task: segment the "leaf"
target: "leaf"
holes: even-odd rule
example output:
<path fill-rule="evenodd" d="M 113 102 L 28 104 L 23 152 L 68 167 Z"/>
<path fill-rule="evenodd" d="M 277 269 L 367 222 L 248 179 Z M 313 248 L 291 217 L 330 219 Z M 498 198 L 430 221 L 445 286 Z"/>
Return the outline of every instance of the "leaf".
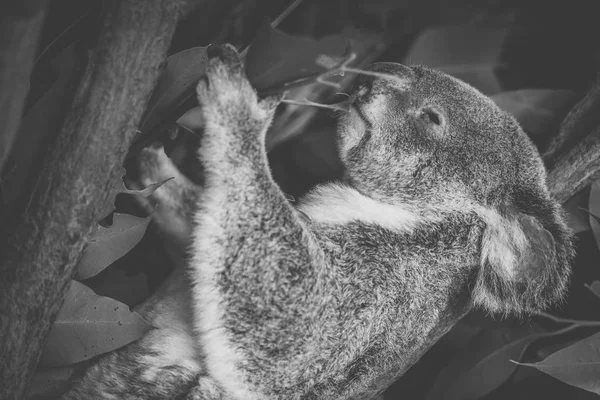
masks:
<path fill-rule="evenodd" d="M 41 366 L 51 367 L 64 366 L 85 360 L 117 349 L 140 338 L 151 328 L 138 313 L 133 312 L 125 305 L 111 298 L 99 296 L 86 286 L 74 280 L 70 284 L 64 303 L 44 344 L 40 361 Z"/>
<path fill-rule="evenodd" d="M 59 368 L 38 368 L 35 372 L 32 380 L 28 386 L 26 398 L 30 398 L 38 396 L 53 397 L 57 397 L 63 393 L 69 388 L 71 383 L 70 381 L 75 371 L 75 369 L 71 367 L 61 367 Z"/>
<path fill-rule="evenodd" d="M 85 281 L 86 286 L 90 287 L 93 291 L 99 295 L 109 297 L 119 301 L 131 307 L 140 303 L 146 299 L 150 293 L 148 283 L 147 275 L 143 273 L 131 274 L 125 268 L 114 265 L 109 268 L 104 269 L 101 273 Z M 128 262 L 124 258 L 122 262 Z"/>
<path fill-rule="evenodd" d="M 50 87 L 28 110 L 23 119 L 11 151 L 11 158 L 14 162 L 14 166 L 9 173 L 4 174 L 1 178 L 2 183 L 3 207 L 7 210 L 17 210 L 15 206 L 22 200 L 25 190 L 33 185 L 32 178 L 35 178 L 35 171 L 41 167 L 40 163 L 47 148 L 48 141 L 55 137 L 68 102 L 74 84 L 78 76 L 77 71 L 80 64 L 73 45 L 62 51 L 60 55 L 52 62 L 58 74 L 57 78 Z"/>
<path fill-rule="evenodd" d="M 56 31 L 51 28 L 48 30 L 50 35 L 55 34 L 55 36 L 47 36 L 40 40 L 40 45 L 45 45 L 37 55 L 35 61 L 34 69 L 32 76 L 42 72 L 47 66 L 47 62 L 54 59 L 68 47 L 86 40 L 94 31 L 98 29 L 99 18 L 101 14 L 101 5 L 93 4 L 89 4 L 90 7 L 82 7 L 77 10 L 71 10 L 76 12 L 77 15 L 64 15 L 69 21 L 64 20 L 60 31 Z"/>
<path fill-rule="evenodd" d="M 496 71 L 500 66 L 500 53 L 509 31 L 509 24 L 503 23 L 498 26 L 488 25 L 473 25 L 449 26 L 427 30 L 418 37 L 407 54 L 406 62 L 412 64 L 423 64 L 454 76 L 472 85 L 487 95 L 497 93 L 501 90 L 501 86 L 496 75 Z"/>
<path fill-rule="evenodd" d="M 193 108 L 189 110 L 176 121 L 178 125 L 192 132 L 201 132 L 204 125 L 204 123 L 202 107 L 198 106 Z"/>
<path fill-rule="evenodd" d="M 443 399 L 448 400 L 468 400 L 482 397 L 496 389 L 508 380 L 517 367 L 510 359 L 519 359 L 528 346 L 541 336 L 537 334 L 531 334 L 496 347 L 498 339 L 490 340 L 489 335 L 480 336 L 473 346 L 476 350 L 466 353 L 465 357 L 456 360 L 441 371 L 427 396 L 427 400 Z M 490 348 L 490 344 L 495 347 Z"/>
<path fill-rule="evenodd" d="M 148 132 L 164 121 L 170 119 L 175 120 L 189 108 L 184 106 L 185 110 L 180 109 L 194 95 L 197 82 L 206 73 L 206 64 L 208 60 L 207 47 L 194 47 L 169 56 L 166 61 L 166 65 L 160 76 L 149 101 L 139 129 L 143 132 Z"/>
<path fill-rule="evenodd" d="M 308 38 L 288 35 L 272 27 L 265 20 L 251 43 L 245 61 L 245 69 L 247 77 L 254 87 L 260 90 L 270 90 L 275 87 L 304 78 L 313 77 L 328 70 L 328 67 L 319 62 L 325 56 L 341 59 L 345 55 L 349 42 L 342 35 L 328 36 L 317 40 Z"/>
<path fill-rule="evenodd" d="M 589 214 L 585 214 L 580 210 L 580 205 L 584 199 L 584 191 L 582 191 L 577 194 L 573 196 L 563 204 L 563 207 L 566 212 L 567 220 L 566 219 L 567 224 L 572 231 L 576 234 L 587 231 L 591 229 L 590 222 Z M 590 200 L 586 201 L 586 207 L 589 201 Z"/>
<path fill-rule="evenodd" d="M 525 131 L 533 135 L 538 135 L 548 133 L 557 128 L 577 100 L 577 94 L 570 90 L 536 89 L 522 89 L 524 90 L 509 91 L 496 94 L 491 98 L 497 105 L 504 110 L 512 114 L 518 121 Z"/>
<path fill-rule="evenodd" d="M 600 395 L 600 332 L 580 341 L 554 353 L 538 363 L 520 363 L 519 365 L 533 367 L 566 383 Z"/>
<path fill-rule="evenodd" d="M 437 344 L 442 347 L 444 352 L 450 355 L 457 355 L 464 350 L 481 334 L 484 329 L 484 326 L 478 326 L 465 323 L 461 320 L 448 332 L 439 340 Z"/>
<path fill-rule="evenodd" d="M 115 213 L 113 217 L 113 223 L 109 228 L 98 225 L 84 251 L 83 257 L 76 270 L 74 278 L 80 280 L 88 279 L 96 275 L 115 261 L 123 256 L 137 244 L 143 236 L 150 221 L 151 217 L 141 218 L 130 215 Z M 117 195 L 122 193 L 147 197 L 162 185 L 173 178 L 168 178 L 153 184 L 141 190 L 133 190 L 126 187 L 123 180 L 125 169 L 121 168 L 121 178 L 117 179 L 115 185 L 110 191 L 108 198 L 101 215 L 110 215 L 115 209 L 114 203 Z"/>
<path fill-rule="evenodd" d="M 357 3 L 361 10 L 370 14 L 374 14 L 378 15 L 382 17 L 389 16 L 391 12 L 405 11 L 409 8 L 409 4 L 405 2 L 400 2 L 397 0 L 369 0 Z"/>
<path fill-rule="evenodd" d="M 596 243 L 597 248 L 600 249 L 600 223 L 598 220 L 598 216 L 600 216 L 600 180 L 596 180 L 591 184 L 588 207 L 589 217 L 589 223 L 592 229 Z"/>
<path fill-rule="evenodd" d="M 128 252 L 140 241 L 144 234 L 152 217 L 141 218 L 126 214 L 115 213 L 113 217 L 113 225 L 107 228 L 99 226 L 86 247 L 82 258 L 76 270 L 75 279 L 80 280 L 84 280 L 92 277 L 100 272 L 116 260 L 123 256 Z"/>

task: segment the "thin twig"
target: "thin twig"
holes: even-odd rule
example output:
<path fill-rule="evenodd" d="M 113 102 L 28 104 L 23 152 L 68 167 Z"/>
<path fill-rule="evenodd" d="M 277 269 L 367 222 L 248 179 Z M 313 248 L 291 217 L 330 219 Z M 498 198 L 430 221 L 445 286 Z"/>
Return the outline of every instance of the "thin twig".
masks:
<path fill-rule="evenodd" d="M 316 82 L 339 88 L 339 84 L 327 79 L 335 75 L 339 75 L 343 76 L 346 73 L 352 73 L 366 75 L 394 81 L 402 88 L 407 87 L 407 81 L 397 76 L 390 74 L 372 71 L 349 67 L 348 65 L 354 61 L 357 56 L 355 52 L 350 52 L 346 58 L 345 58 L 334 67 L 323 72 L 289 82 L 277 87 L 269 89 L 265 92 L 265 95 L 286 91 L 309 84 L 309 83 Z"/>
<path fill-rule="evenodd" d="M 269 25 L 273 28 L 275 28 L 293 12 L 304 0 L 295 0 Z"/>
<path fill-rule="evenodd" d="M 535 315 L 552 321 L 556 323 L 565 324 L 571 324 L 577 327 L 600 327 L 600 321 L 577 320 L 573 319 L 559 317 L 545 312 L 539 312 L 535 314 Z"/>
<path fill-rule="evenodd" d="M 265 95 L 279 93 L 307 85 L 311 83 L 317 82 L 330 85 L 339 88 L 339 86 L 334 82 L 329 81 L 323 82 L 326 78 L 336 74 L 337 73 L 342 73 L 341 69 L 356 58 L 356 53 L 352 52 L 348 54 L 348 56 L 334 67 L 323 72 L 313 74 L 313 75 L 304 77 L 293 81 L 287 82 L 279 86 L 271 88 L 265 91 Z"/>
<path fill-rule="evenodd" d="M 540 338 L 557 336 L 565 334 L 575 330 L 585 325 L 581 325 L 573 324 L 571 325 L 566 327 L 555 331 L 542 333 L 540 334 Z"/>
<path fill-rule="evenodd" d="M 295 0 L 281 13 L 270 24 L 271 28 L 277 28 L 281 22 L 287 18 L 304 0 Z M 247 44 L 244 49 L 240 51 L 240 55 L 242 59 L 245 57 L 251 44 Z"/>
<path fill-rule="evenodd" d="M 343 75 L 347 72 L 366 75 L 394 81 L 402 88 L 407 86 L 406 80 L 394 75 L 372 71 L 348 67 L 351 62 L 356 59 L 356 53 L 352 52 L 336 66 L 314 77 L 306 78 L 288 83 L 283 85 L 284 90 L 288 90 L 294 87 L 305 85 L 311 81 L 335 87 L 336 89 L 340 89 L 340 85 L 327 79 L 327 78 L 337 74 Z M 329 105 L 313 102 L 306 99 L 301 101 L 289 100 L 284 99 L 282 102 L 289 104 L 311 106 L 348 112 L 348 107 L 343 107 L 342 104 L 351 104 L 354 100 L 353 96 L 343 93 L 344 95 L 348 96 L 348 100 L 340 103 Z"/>
<path fill-rule="evenodd" d="M 282 103 L 297 105 L 305 106 L 309 106 L 333 110 L 338 111 L 348 112 L 348 109 L 340 106 L 341 103 L 328 105 L 315 102 L 309 100 L 305 98 L 301 101 L 299 101 L 288 99 L 282 99 Z"/>

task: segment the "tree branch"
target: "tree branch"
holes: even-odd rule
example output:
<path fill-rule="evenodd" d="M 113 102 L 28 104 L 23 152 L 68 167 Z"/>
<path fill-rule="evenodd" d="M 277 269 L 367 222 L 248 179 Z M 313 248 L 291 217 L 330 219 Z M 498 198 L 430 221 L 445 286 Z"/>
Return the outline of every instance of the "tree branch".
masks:
<path fill-rule="evenodd" d="M 138 123 L 158 76 L 181 10 L 192 0 L 115 0 L 106 2 L 106 11 L 96 50 L 91 57 L 63 127 L 45 159 L 42 171 L 27 208 L 18 225 L 6 242 L 0 245 L 0 254 L 4 255 L 0 263 L 0 311 L 0 398 L 21 398 L 34 369 L 42 343 L 61 304 L 66 286 L 79 259 L 88 237 L 101 217 L 110 189 L 119 178 L 119 167 L 135 134 Z"/>
<path fill-rule="evenodd" d="M 551 169 L 559 158 L 564 155 L 569 148 L 574 146 L 576 142 L 584 138 L 600 124 L 600 84 L 600 72 L 591 87 L 583 98 L 572 109 L 562 122 L 557 135 L 552 141 L 543 155 L 544 160 Z"/>
<path fill-rule="evenodd" d="M 0 177 L 15 138 L 21 120 L 24 103 L 29 86 L 29 76 L 32 69 L 40 31 L 46 10 L 46 0 L 10 0 L 0 3 Z"/>
<path fill-rule="evenodd" d="M 550 190 L 557 200 L 563 203 L 590 184 L 600 175 L 600 72 L 585 96 L 571 110 L 561 124 L 558 135 L 553 140 L 543 156 L 544 160 L 549 171 L 548 176 L 548 182 Z"/>
<path fill-rule="evenodd" d="M 548 182 L 552 193 L 557 200 L 563 203 L 590 184 L 600 175 L 600 125 L 586 137 L 578 143 L 566 154 L 557 160 L 553 168 L 549 171 L 548 178 Z"/>

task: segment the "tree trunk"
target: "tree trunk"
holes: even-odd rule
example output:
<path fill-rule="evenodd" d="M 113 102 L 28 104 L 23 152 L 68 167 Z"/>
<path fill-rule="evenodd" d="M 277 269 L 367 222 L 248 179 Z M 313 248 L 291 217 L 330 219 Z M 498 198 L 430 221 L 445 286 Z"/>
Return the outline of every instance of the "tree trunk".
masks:
<path fill-rule="evenodd" d="M 48 152 L 30 201 L 17 225 L 0 248 L 0 350 L 0 399 L 20 399 L 37 363 L 42 343 L 61 304 L 65 289 L 89 236 L 101 218 L 110 190 L 119 178 L 119 168 L 135 134 L 138 123 L 158 76 L 180 14 L 193 0 L 115 0 L 106 2 L 102 29 L 63 127 Z M 10 105 L 20 115 L 23 101 L 21 96 Z"/>

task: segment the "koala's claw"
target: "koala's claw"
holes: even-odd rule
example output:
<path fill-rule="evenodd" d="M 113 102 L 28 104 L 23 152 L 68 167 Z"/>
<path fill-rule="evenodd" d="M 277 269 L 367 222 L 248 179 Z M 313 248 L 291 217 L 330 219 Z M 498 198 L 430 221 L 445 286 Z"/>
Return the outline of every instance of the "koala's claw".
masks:
<path fill-rule="evenodd" d="M 235 47 L 229 44 L 226 44 L 218 47 L 214 46 L 209 47 L 209 64 L 208 69 L 210 74 L 210 69 L 218 65 L 219 63 L 224 64 L 232 75 L 243 74 L 243 64 L 241 55 L 237 51 Z"/>
<path fill-rule="evenodd" d="M 230 125 L 234 122 L 246 120 L 266 121 L 270 118 L 281 99 L 280 97 L 270 97 L 260 101 L 245 74 L 241 57 L 235 48 L 230 45 L 224 45 L 210 52 L 216 56 L 210 59 L 206 68 L 207 75 L 206 79 L 199 82 L 197 87 L 198 99 L 204 110 L 205 117 L 221 125 Z"/>
<path fill-rule="evenodd" d="M 233 46 L 225 45 L 220 48 L 220 55 L 209 60 L 206 69 L 206 79 L 200 81 L 197 87 L 198 97 L 201 104 L 205 107 L 211 107 L 215 105 L 223 107 L 243 103 L 256 102 L 256 96 L 244 73 L 241 58 Z"/>

